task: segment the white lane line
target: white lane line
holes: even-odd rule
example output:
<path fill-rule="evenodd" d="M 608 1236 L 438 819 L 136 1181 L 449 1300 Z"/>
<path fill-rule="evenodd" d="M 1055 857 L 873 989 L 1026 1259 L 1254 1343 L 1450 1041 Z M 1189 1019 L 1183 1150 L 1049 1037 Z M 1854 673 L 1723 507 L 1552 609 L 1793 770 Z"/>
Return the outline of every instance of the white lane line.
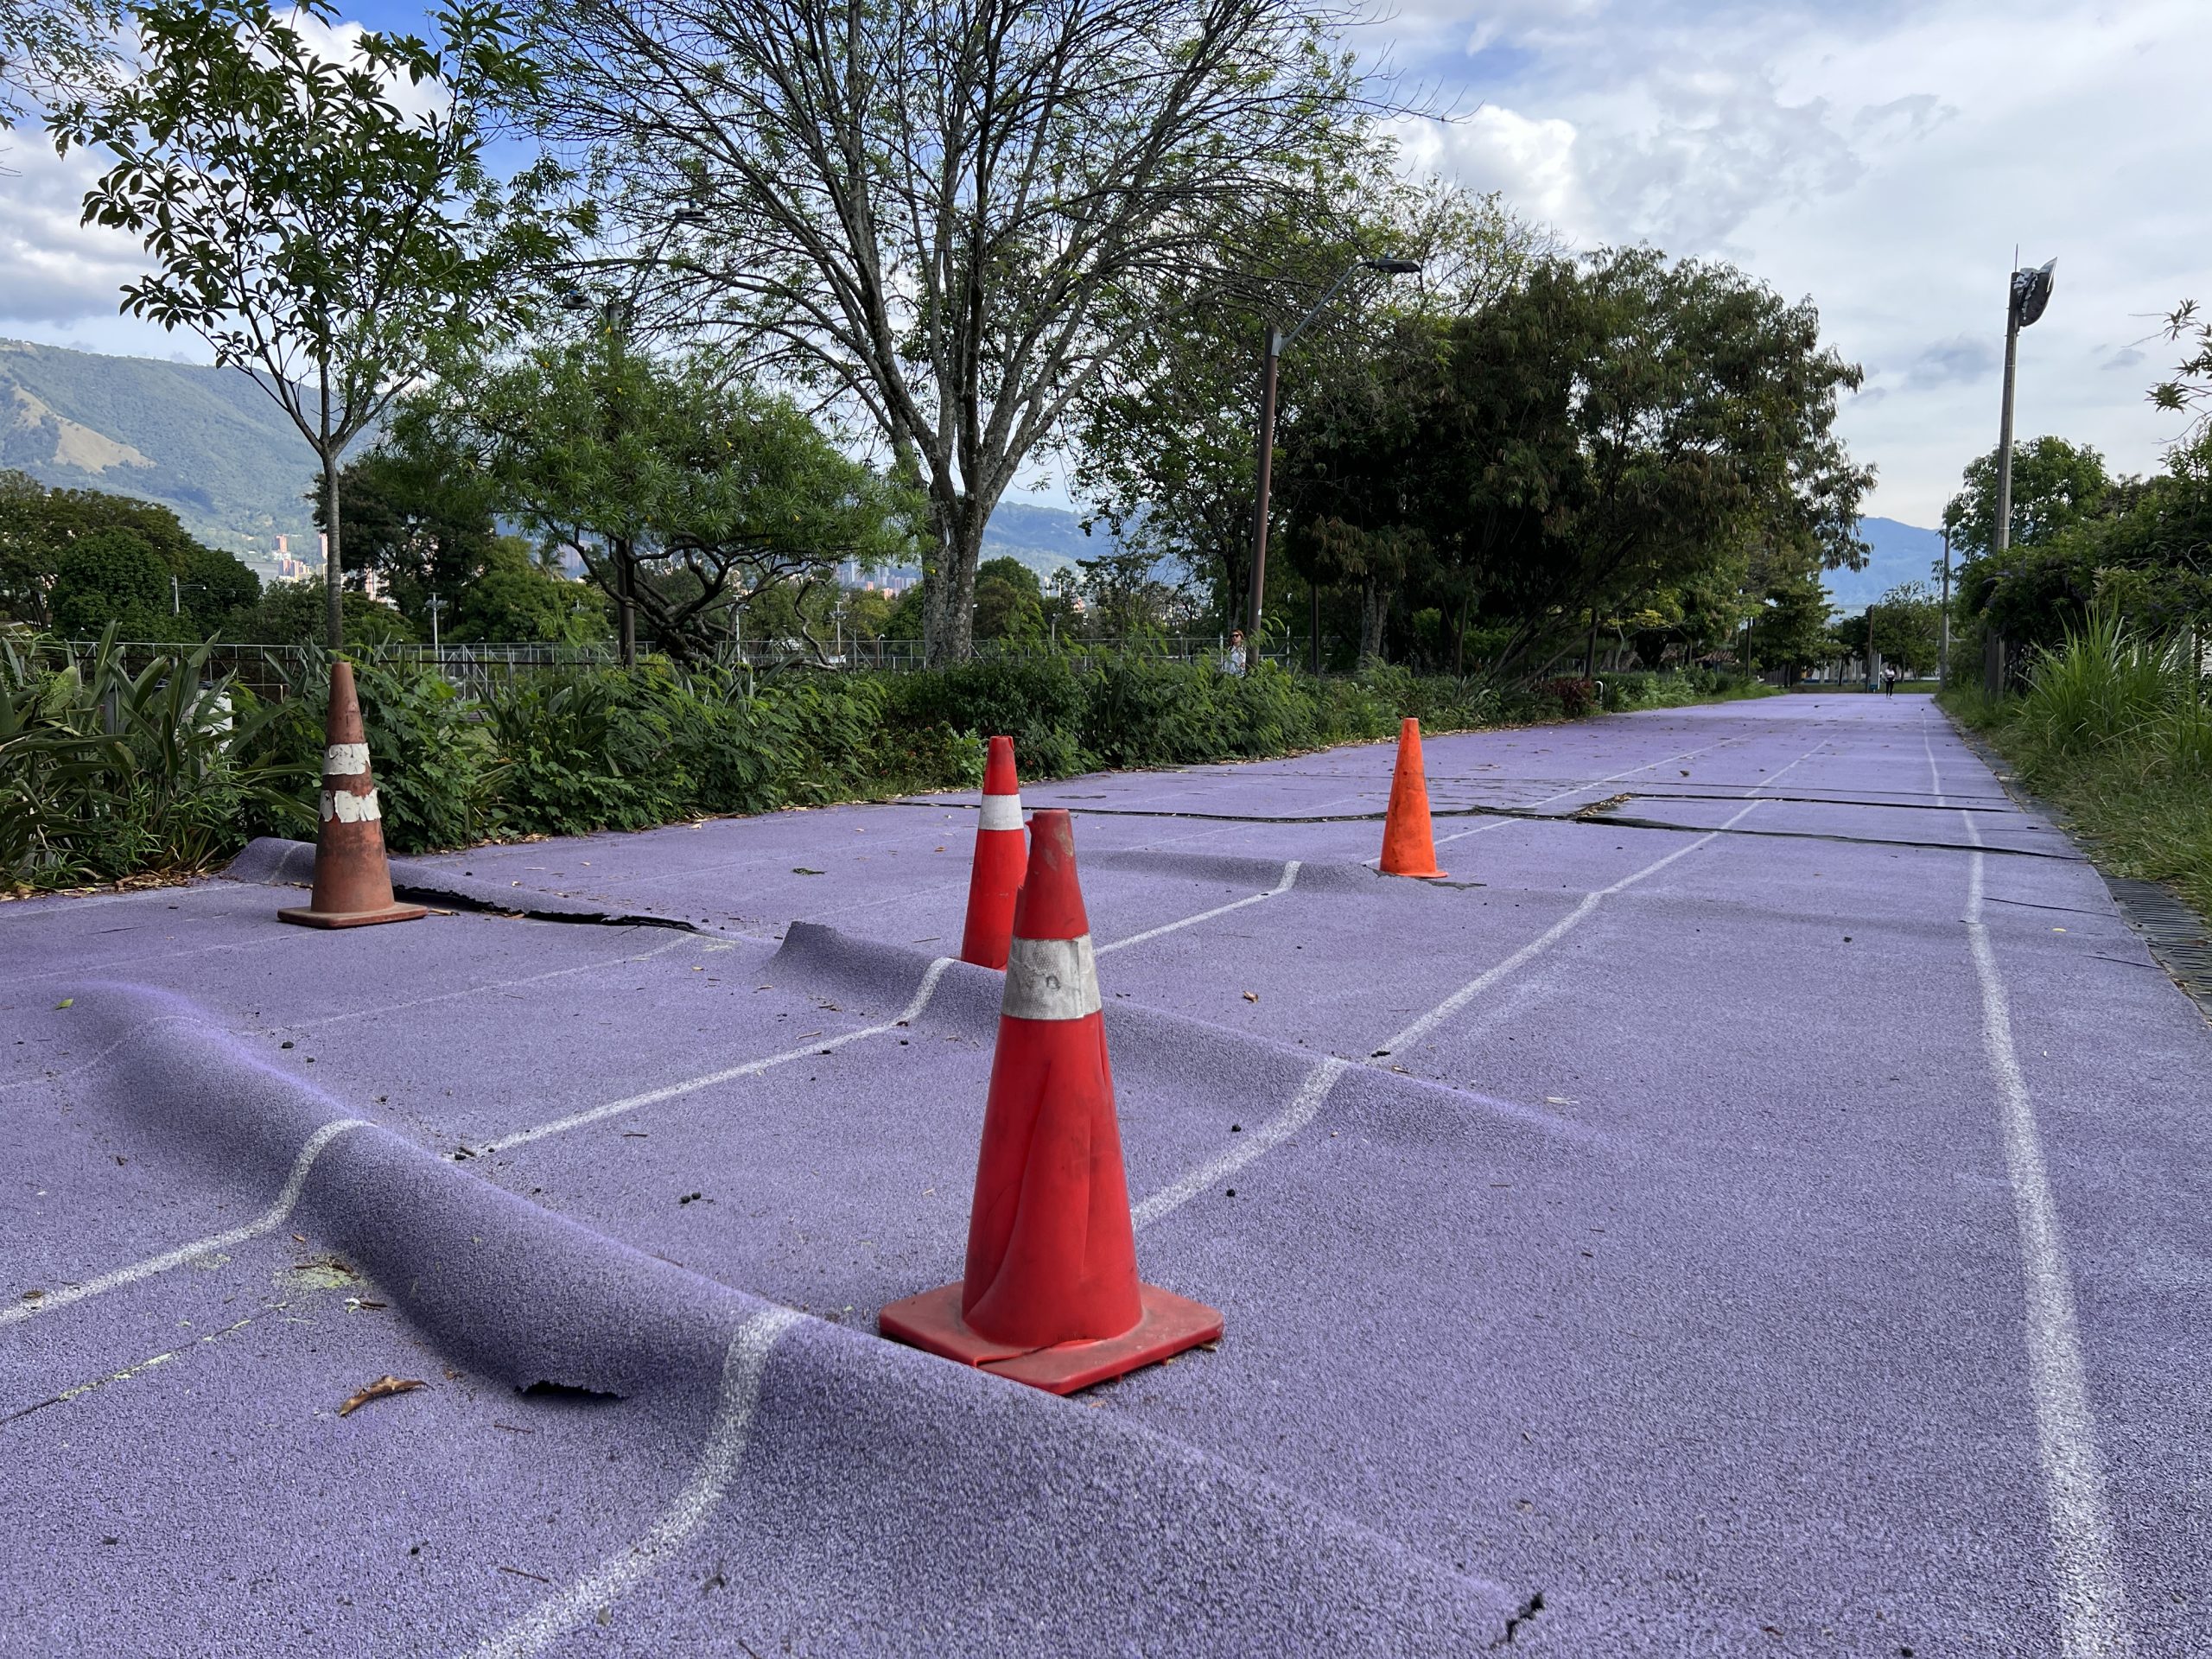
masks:
<path fill-rule="evenodd" d="M 191 1352 L 199 1346 L 215 1343 L 252 1324 L 256 1316 L 248 1316 L 232 1325 L 201 1336 L 179 1347 L 155 1355 L 118 1370 L 66 1389 L 57 1394 L 0 1419 L 0 1426 L 12 1423 L 54 1406 L 61 1405 L 114 1383 L 130 1380 Z"/>
<path fill-rule="evenodd" d="M 25 985 L 45 980 L 71 977 L 97 977 L 108 969 L 121 968 L 138 968 L 148 964 L 212 954 L 251 950 L 297 944 L 314 936 L 302 929 L 244 940 L 147 955 L 129 956 L 13 976 L 5 982 L 10 985 Z"/>
<path fill-rule="evenodd" d="M 434 994 L 395 1003 L 376 1005 L 303 1021 L 276 1022 L 276 1030 L 309 1030 L 365 1018 L 380 1017 L 435 1003 L 461 999 L 486 992 L 544 982 L 567 976 L 645 962 L 689 943 L 709 947 L 713 942 L 696 935 L 680 932 L 669 942 L 641 953 L 605 959 L 524 976 L 477 983 L 444 993 Z"/>
<path fill-rule="evenodd" d="M 1518 810 L 1530 811 L 1611 782 L 1618 781 L 1675 761 L 1693 757 L 1726 745 L 1749 741 L 1747 736 L 1738 736 L 1712 743 L 1592 780 L 1578 783 L 1551 795 L 1540 798 Z M 1503 816 L 1489 823 L 1437 838 L 1433 844 L 1440 846 L 1527 820 Z M 1379 855 L 1364 861 L 1370 864 L 1379 864 Z"/>
<path fill-rule="evenodd" d="M 1308 1071 L 1285 1110 L 1227 1153 L 1187 1173 L 1133 1206 L 1133 1221 L 1139 1229 L 1148 1226 L 1295 1135 L 1311 1122 L 1353 1062 L 1330 1056 Z M 1428 1033 L 1478 995 L 1547 950 L 1598 909 L 1605 897 L 1619 893 L 1713 841 L 1764 802 L 1751 802 L 1720 826 L 1598 893 L 1588 893 L 1573 911 L 1542 935 L 1452 995 L 1369 1057 L 1370 1065 Z M 1826 740 L 1791 764 L 1795 766 L 1827 747 Z"/>
<path fill-rule="evenodd" d="M 1586 894 L 1576 907 L 1544 933 L 1468 983 L 1373 1051 L 1370 1059 L 1383 1058 L 1420 1041 L 1496 982 L 1545 952 L 1596 912 L 1606 898 L 1615 895 L 1703 847 L 1767 802 L 1751 802 L 1715 830 L 1708 831 L 1605 888 Z"/>
<path fill-rule="evenodd" d="M 471 1659 L 521 1659 L 542 1652 L 563 1635 L 604 1611 L 679 1551 L 719 1506 L 740 1466 L 750 1434 L 766 1363 L 779 1336 L 803 1316 L 788 1308 L 773 1307 L 752 1317 L 738 1330 L 727 1351 L 715 1414 L 694 1471 L 668 1508 L 643 1535 L 583 1577 L 570 1584 L 471 1650 Z"/>
<path fill-rule="evenodd" d="M 715 948 L 712 942 L 681 934 L 675 940 L 642 954 L 603 960 L 534 976 L 486 982 L 393 1004 L 383 1004 L 305 1021 L 281 1023 L 276 1029 L 309 1030 L 363 1018 L 385 1015 L 421 1006 L 603 969 L 642 962 L 695 940 L 707 949 Z M 88 1072 L 157 1026 L 175 1023 L 203 1025 L 240 1037 L 251 1035 L 216 1026 L 195 1014 L 157 1015 L 130 1029 L 124 1035 L 90 1058 L 68 1069 L 0 1084 L 0 1094 L 41 1084 L 58 1083 Z"/>
<path fill-rule="evenodd" d="M 1132 1209 L 1135 1227 L 1147 1227 L 1294 1136 L 1312 1122 L 1351 1062 L 1332 1056 L 1319 1062 L 1308 1071 L 1286 1110 L 1250 1135 L 1241 1136 L 1232 1149 L 1150 1195 Z"/>
<path fill-rule="evenodd" d="M 33 1302 L 20 1302 L 0 1308 L 0 1328 L 169 1271 L 199 1256 L 223 1251 L 275 1230 L 289 1218 L 296 1205 L 315 1161 L 334 1140 L 351 1130 L 370 1126 L 366 1120 L 344 1119 L 325 1123 L 313 1134 L 297 1154 L 288 1180 L 275 1203 L 255 1221 L 100 1275 L 82 1284 L 67 1287 Z"/>
<path fill-rule="evenodd" d="M 173 1023 L 207 1024 L 200 1016 L 190 1014 L 171 1014 L 154 1017 L 128 1030 L 124 1035 L 89 1058 L 67 1069 L 0 1084 L 0 1094 L 39 1084 L 56 1084 L 97 1068 L 119 1050 L 130 1045 L 156 1027 Z"/>
<path fill-rule="evenodd" d="M 1289 860 L 1285 862 L 1282 874 L 1274 888 L 1259 893 L 1096 948 L 1095 954 L 1099 955 L 1140 944 L 1282 894 L 1292 889 L 1303 862 L 1299 860 Z"/>
<path fill-rule="evenodd" d="M 1967 927 L 1981 997 L 1983 1047 L 1995 1079 L 2024 1270 L 2024 1338 L 2040 1455 L 2047 1488 L 2051 1552 L 2065 1659 L 2124 1659 L 2133 1651 L 2120 1573 L 2109 1527 L 2096 1434 L 2088 1390 L 2071 1280 L 2037 1120 L 2015 1048 L 2006 989 L 1983 920 L 1985 861 L 1971 814 L 1961 814 L 1976 849 L 1970 856 Z"/>
<path fill-rule="evenodd" d="M 533 1141 L 738 1079 L 752 1077 L 800 1058 L 818 1056 L 856 1041 L 906 1026 L 920 1016 L 952 958 L 941 957 L 931 961 L 914 995 L 903 1011 L 891 1020 L 809 1042 L 804 1046 L 603 1104 L 493 1139 L 479 1150 L 479 1155 L 510 1150 Z"/>
<path fill-rule="evenodd" d="M 78 895 L 62 899 L 34 899 L 0 904 L 0 922 L 74 914 L 89 908 L 128 902 L 158 901 L 172 906 L 183 898 L 195 898 L 226 890 L 210 882 L 197 882 L 193 885 L 140 889 L 118 893 Z"/>

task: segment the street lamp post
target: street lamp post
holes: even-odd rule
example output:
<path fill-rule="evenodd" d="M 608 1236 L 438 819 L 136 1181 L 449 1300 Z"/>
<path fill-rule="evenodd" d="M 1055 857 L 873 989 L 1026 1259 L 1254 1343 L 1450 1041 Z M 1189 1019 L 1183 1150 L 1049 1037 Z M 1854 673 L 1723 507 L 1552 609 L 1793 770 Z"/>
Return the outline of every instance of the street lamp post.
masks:
<path fill-rule="evenodd" d="M 1422 268 L 1419 261 L 1393 257 L 1367 257 L 1354 260 L 1287 334 L 1270 323 L 1264 329 L 1255 481 L 1255 508 L 1246 637 L 1244 671 L 1249 673 L 1256 667 L 1263 604 L 1279 364 L 1281 353 L 1304 333 L 1358 271 L 1370 269 L 1387 275 L 1417 274 Z M 1319 658 L 1318 610 L 1314 653 Z"/>
<path fill-rule="evenodd" d="M 2011 485 L 2017 346 L 2019 331 L 2039 319 L 2046 307 L 2053 284 L 2055 258 L 2037 269 L 2014 269 L 2010 278 L 2003 387 L 1997 500 L 1993 550 L 2003 551 L 2010 543 Z"/>

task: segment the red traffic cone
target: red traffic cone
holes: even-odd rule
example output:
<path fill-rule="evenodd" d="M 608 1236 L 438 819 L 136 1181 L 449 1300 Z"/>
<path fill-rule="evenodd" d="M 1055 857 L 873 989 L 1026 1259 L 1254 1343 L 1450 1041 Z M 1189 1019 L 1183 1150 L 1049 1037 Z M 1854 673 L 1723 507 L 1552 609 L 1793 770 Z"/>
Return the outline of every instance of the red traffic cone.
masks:
<path fill-rule="evenodd" d="M 423 906 L 395 903 L 382 833 L 378 798 L 373 782 L 351 664 L 340 659 L 332 664 L 314 887 L 309 906 L 279 909 L 281 920 L 309 926 L 339 928 L 421 918 L 428 912 Z"/>
<path fill-rule="evenodd" d="M 1380 871 L 1386 874 L 1439 880 L 1446 874 L 1436 866 L 1418 719 L 1405 717 L 1402 722 L 1386 821 Z"/>
<path fill-rule="evenodd" d="M 1139 1281 L 1092 946 L 1074 863 L 1071 819 L 1065 810 L 1039 810 L 1031 820 L 1031 855 L 1017 906 L 976 1184 L 964 1280 L 888 1306 L 879 1315 L 882 1335 L 1056 1394 L 1068 1394 L 1219 1338 L 1224 1326 L 1220 1313 Z"/>
<path fill-rule="evenodd" d="M 961 956 L 963 961 L 999 970 L 1007 966 L 1017 893 L 1022 883 L 1027 857 L 1012 739 L 1001 735 L 990 738 Z"/>

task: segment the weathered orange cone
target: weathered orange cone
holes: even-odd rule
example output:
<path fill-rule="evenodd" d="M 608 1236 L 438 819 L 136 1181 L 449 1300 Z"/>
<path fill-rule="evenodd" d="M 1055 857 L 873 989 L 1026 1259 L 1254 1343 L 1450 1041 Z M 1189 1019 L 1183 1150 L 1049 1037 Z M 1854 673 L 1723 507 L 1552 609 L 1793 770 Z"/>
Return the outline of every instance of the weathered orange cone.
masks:
<path fill-rule="evenodd" d="M 1386 821 L 1380 868 L 1382 874 L 1426 879 L 1443 878 L 1446 873 L 1436 868 L 1429 807 L 1426 787 L 1419 723 L 1416 718 L 1405 717 L 1402 722 Z"/>
<path fill-rule="evenodd" d="M 1009 736 L 990 738 L 961 956 L 963 961 L 1001 970 L 1007 963 L 1016 896 L 1022 883 L 1027 857 L 1013 744 Z"/>
<path fill-rule="evenodd" d="M 280 909 L 280 920 L 322 928 L 350 927 L 419 918 L 428 913 L 423 906 L 395 903 L 382 833 L 378 795 L 374 785 L 351 664 L 338 659 L 332 666 L 315 875 L 310 906 Z"/>
<path fill-rule="evenodd" d="M 975 1188 L 964 1280 L 886 1306 L 878 1320 L 882 1335 L 1055 1394 L 1068 1394 L 1219 1338 L 1224 1325 L 1219 1312 L 1139 1281 L 1092 944 L 1074 864 L 1071 818 L 1065 810 L 1039 810 L 1030 823 L 1031 850 L 1016 912 Z"/>

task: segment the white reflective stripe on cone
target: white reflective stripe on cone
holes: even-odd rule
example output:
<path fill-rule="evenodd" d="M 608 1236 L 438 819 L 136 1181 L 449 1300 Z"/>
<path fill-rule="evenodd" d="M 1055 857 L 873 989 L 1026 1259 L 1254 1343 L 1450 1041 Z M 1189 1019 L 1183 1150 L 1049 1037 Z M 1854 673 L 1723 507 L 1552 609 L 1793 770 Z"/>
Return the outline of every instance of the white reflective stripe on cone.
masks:
<path fill-rule="evenodd" d="M 323 772 L 325 777 L 351 777 L 365 772 L 371 769 L 368 746 L 365 743 L 332 743 L 327 747 Z"/>
<path fill-rule="evenodd" d="M 365 794 L 358 795 L 349 791 L 322 791 L 321 798 L 321 817 L 325 822 L 334 818 L 347 823 L 380 819 L 380 808 L 376 791 L 372 789 Z"/>
<path fill-rule="evenodd" d="M 982 797 L 981 829 L 984 830 L 1020 830 L 1023 827 L 1022 809 L 1018 794 L 1001 795 L 987 793 Z"/>
<path fill-rule="evenodd" d="M 1002 1007 L 1004 1016 L 1032 1020 L 1076 1020 L 1099 1012 L 1103 1007 L 1090 936 L 1071 940 L 1013 938 L 1010 947 Z"/>

